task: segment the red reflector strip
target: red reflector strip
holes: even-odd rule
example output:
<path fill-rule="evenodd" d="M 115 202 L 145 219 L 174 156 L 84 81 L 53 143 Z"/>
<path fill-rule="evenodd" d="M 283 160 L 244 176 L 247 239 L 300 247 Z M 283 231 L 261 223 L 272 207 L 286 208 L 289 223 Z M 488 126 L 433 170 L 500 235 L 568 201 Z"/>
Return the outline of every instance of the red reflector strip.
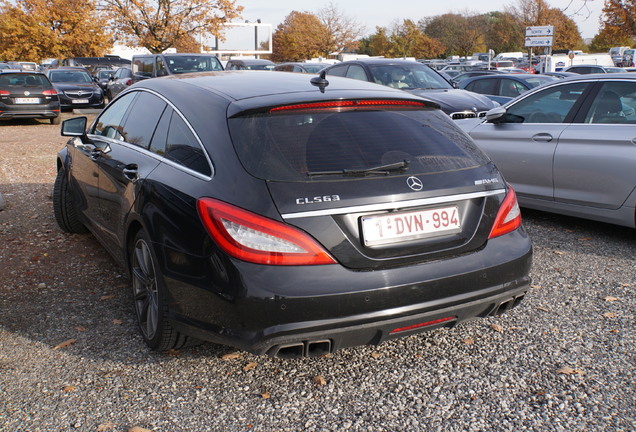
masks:
<path fill-rule="evenodd" d="M 435 320 L 408 326 L 394 329 L 391 333 L 392 334 L 420 328 L 434 325 L 450 321 L 456 320 L 458 318 L 455 316 L 447 317 Z"/>
<path fill-rule="evenodd" d="M 426 107 L 426 104 L 414 101 L 394 100 L 364 100 L 352 101 L 335 101 L 311 103 L 289 105 L 285 106 L 277 107 L 270 109 L 270 112 L 274 112 L 298 110 L 314 110 L 340 108 L 350 108 L 376 106 L 388 106 L 397 107 L 401 106 L 408 107 Z"/>

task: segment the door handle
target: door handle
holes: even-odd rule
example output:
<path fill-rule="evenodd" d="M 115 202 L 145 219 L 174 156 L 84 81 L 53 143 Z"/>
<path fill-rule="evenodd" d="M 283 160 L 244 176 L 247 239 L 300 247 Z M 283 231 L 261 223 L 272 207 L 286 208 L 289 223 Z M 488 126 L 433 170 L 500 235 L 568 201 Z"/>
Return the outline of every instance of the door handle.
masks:
<path fill-rule="evenodd" d="M 551 134 L 547 133 L 541 133 L 534 135 L 532 138 L 533 141 L 546 142 L 551 142 L 553 138 L 553 137 Z"/>
<path fill-rule="evenodd" d="M 134 182 L 138 179 L 138 166 L 135 164 L 129 164 L 124 167 L 122 171 L 125 177 L 130 180 Z"/>

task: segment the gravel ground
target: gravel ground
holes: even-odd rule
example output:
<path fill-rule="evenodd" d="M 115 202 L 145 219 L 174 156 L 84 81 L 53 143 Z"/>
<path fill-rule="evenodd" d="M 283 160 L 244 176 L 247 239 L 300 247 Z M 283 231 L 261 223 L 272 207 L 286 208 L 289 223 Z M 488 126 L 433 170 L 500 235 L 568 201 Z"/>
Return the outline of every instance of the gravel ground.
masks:
<path fill-rule="evenodd" d="M 55 174 L 54 155 L 64 142 L 56 127 L 35 121 L 0 124 L 0 191 L 5 201 L 0 216 L 0 431 L 9 431 L 335 431 L 636 431 L 636 343 L 635 338 L 636 232 L 630 229 L 524 210 L 524 223 L 534 242 L 533 287 L 520 306 L 505 315 L 389 342 L 380 346 L 348 349 L 323 358 L 288 360 L 261 357 L 211 344 L 165 353 L 153 353 L 145 347 L 135 325 L 129 286 L 121 271 L 90 235 L 66 235 L 57 228 L 53 217 L 50 193 Z"/>

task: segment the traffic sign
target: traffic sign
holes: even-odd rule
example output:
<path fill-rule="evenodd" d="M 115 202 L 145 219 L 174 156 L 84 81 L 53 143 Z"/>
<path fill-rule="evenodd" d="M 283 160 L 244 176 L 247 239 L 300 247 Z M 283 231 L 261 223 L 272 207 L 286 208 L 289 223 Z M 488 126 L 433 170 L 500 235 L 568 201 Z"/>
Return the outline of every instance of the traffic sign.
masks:
<path fill-rule="evenodd" d="M 553 38 L 554 37 L 551 36 L 547 37 L 526 37 L 525 40 L 525 46 L 528 47 L 549 47 L 553 45 Z"/>
<path fill-rule="evenodd" d="M 554 26 L 528 26 L 527 28 L 526 26 L 526 31 L 525 36 L 531 36 L 535 37 L 540 36 L 553 36 L 554 34 Z"/>

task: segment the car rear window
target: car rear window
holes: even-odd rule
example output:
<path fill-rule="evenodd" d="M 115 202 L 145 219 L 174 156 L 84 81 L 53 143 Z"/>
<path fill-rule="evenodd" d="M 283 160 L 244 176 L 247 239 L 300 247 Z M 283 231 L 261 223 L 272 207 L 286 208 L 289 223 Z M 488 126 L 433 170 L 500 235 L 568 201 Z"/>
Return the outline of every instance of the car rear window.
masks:
<path fill-rule="evenodd" d="M 407 161 L 409 166 L 407 173 L 412 175 L 460 170 L 488 163 L 488 159 L 456 125 L 441 111 L 433 109 L 401 110 L 388 110 L 370 109 L 346 111 L 292 111 L 281 113 L 263 113 L 231 118 L 229 122 L 233 143 L 243 165 L 253 175 L 262 179 L 278 181 L 307 181 L 321 176 L 313 177 L 307 173 L 349 170 L 362 170 Z"/>
<path fill-rule="evenodd" d="M 6 73 L 1 75 L 0 76 L 0 87 L 6 88 L 11 87 L 41 87 L 48 88 L 53 87 L 45 76 L 40 74 L 10 73 Z"/>

